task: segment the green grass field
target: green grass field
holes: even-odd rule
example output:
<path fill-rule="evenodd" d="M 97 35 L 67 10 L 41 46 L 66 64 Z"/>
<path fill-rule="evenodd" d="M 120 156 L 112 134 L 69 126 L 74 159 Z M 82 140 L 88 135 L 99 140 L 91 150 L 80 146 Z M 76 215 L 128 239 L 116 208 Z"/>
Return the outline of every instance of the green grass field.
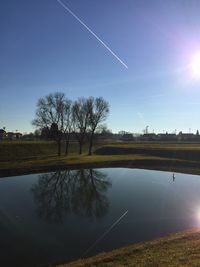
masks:
<path fill-rule="evenodd" d="M 57 144 L 52 141 L 5 141 L 0 143 L 0 162 L 5 161 L 10 161 L 24 159 L 33 158 L 37 158 L 41 156 L 57 156 Z M 107 140 L 107 141 L 96 142 L 94 145 L 94 150 L 103 146 L 115 147 L 120 148 L 137 148 L 150 150 L 153 149 L 158 149 L 176 151 L 184 150 L 189 151 L 200 151 L 200 144 L 191 144 L 169 143 L 154 143 L 148 142 L 144 143 L 126 142 L 115 142 Z M 78 144 L 75 142 L 71 142 L 69 149 L 69 154 L 71 155 L 78 154 Z M 87 145 L 84 145 L 83 150 L 83 154 L 87 154 Z M 62 150 L 63 155 L 65 147 L 63 142 Z"/>
<path fill-rule="evenodd" d="M 111 142 L 108 140 L 103 142 L 96 142 L 93 150 L 97 152 L 90 156 L 87 155 L 87 145 L 84 145 L 82 155 L 78 155 L 78 144 L 74 142 L 70 144 L 69 155 L 65 157 L 64 152 L 65 146 L 62 144 L 62 154 L 59 158 L 57 155 L 57 146 L 55 142 L 45 141 L 23 141 L 1 142 L 0 145 L 0 177 L 14 175 L 49 171 L 66 168 L 93 167 L 131 167 L 157 169 L 163 170 L 176 171 L 191 173 L 200 174 L 200 144 L 187 144 L 145 143 L 123 142 Z"/>

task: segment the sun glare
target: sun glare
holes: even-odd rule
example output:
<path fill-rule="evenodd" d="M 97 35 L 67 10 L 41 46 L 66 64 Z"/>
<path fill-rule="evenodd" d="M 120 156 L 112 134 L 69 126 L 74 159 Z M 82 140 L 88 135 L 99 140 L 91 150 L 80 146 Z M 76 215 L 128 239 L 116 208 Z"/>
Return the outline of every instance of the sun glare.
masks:
<path fill-rule="evenodd" d="M 199 228 L 200 224 L 200 208 L 198 207 L 195 212 L 195 218 L 196 224 Z"/>
<path fill-rule="evenodd" d="M 197 211 L 196 216 L 197 219 L 200 223 L 200 211 Z"/>
<path fill-rule="evenodd" d="M 199 78 L 200 80 L 200 52 L 196 54 L 195 54 L 192 59 L 191 64 L 191 68 L 192 74 L 195 78 Z"/>

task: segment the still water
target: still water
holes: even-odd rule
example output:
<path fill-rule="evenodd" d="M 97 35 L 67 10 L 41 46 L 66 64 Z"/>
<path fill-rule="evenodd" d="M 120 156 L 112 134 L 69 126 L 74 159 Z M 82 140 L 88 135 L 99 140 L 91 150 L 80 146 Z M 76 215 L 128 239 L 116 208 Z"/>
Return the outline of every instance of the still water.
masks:
<path fill-rule="evenodd" d="M 52 263 L 57 263 L 90 256 L 102 251 L 106 251 L 140 241 L 152 239 L 173 232 L 200 226 L 200 176 L 175 173 L 137 169 L 119 168 L 111 168 L 109 169 L 89 169 L 58 171 L 50 173 L 19 176 L 0 179 L 0 266 L 42 266 Z"/>

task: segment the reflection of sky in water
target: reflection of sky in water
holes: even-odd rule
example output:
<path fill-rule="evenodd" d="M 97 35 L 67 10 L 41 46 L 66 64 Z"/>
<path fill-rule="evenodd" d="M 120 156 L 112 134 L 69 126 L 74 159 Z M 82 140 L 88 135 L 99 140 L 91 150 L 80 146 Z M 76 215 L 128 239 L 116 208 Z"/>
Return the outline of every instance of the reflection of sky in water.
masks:
<path fill-rule="evenodd" d="M 151 239 L 168 233 L 200 226 L 200 176 L 175 173 L 174 178 L 173 173 L 147 170 L 117 168 L 115 169 L 106 169 L 79 171 L 57 175 L 53 179 L 51 174 L 33 175 L 0 179 L 0 229 L 1 243 L 5 248 L 0 254 L 2 264 L 12 257 L 13 261 L 21 261 L 22 253 L 26 256 L 20 266 L 26 266 L 27 262 L 35 264 L 68 260 L 81 257 L 86 250 L 127 210 L 129 211 L 117 225 L 96 244 L 88 254 L 88 256 L 103 250 L 108 250 L 135 242 Z M 9 248 L 9 255 L 6 254 L 6 248 Z M 55 213 L 59 210 L 59 214 Z"/>

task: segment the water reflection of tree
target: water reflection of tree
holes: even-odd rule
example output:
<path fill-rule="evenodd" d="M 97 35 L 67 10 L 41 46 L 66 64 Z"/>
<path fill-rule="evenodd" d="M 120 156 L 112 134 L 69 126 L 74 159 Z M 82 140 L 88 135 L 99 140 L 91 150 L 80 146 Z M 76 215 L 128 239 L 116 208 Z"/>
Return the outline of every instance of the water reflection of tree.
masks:
<path fill-rule="evenodd" d="M 38 182 L 32 189 L 37 208 L 38 215 L 43 218 L 49 222 L 63 222 L 64 216 L 70 213 L 74 213 L 78 215 L 86 216 L 90 218 L 95 218 L 99 219 L 103 217 L 108 211 L 109 203 L 105 193 L 111 184 L 106 175 L 98 170 L 90 169 L 82 169 L 78 170 L 72 170 L 58 171 L 53 173 L 45 174 L 40 175 Z"/>

